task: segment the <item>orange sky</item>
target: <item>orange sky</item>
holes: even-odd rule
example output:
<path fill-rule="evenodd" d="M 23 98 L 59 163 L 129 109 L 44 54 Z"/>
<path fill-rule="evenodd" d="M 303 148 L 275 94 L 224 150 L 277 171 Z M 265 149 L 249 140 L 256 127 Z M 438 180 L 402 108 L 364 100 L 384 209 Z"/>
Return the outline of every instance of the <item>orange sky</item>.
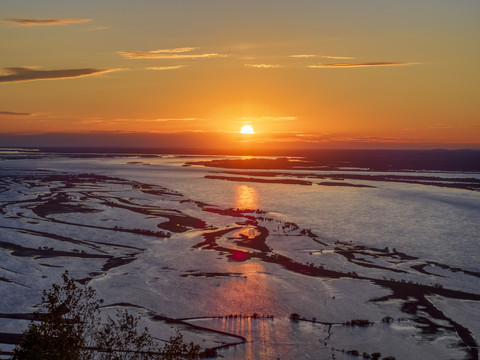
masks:
<path fill-rule="evenodd" d="M 480 113 L 478 105 L 480 74 L 477 63 L 480 47 L 476 45 L 480 33 L 478 1 L 451 2 L 446 0 L 387 2 L 381 0 L 309 1 L 263 0 L 238 2 L 219 0 L 150 1 L 84 1 L 80 2 L 18 0 L 2 2 L 0 77 L 0 145 L 37 146 L 48 138 L 49 146 L 70 143 L 65 133 L 78 135 L 76 145 L 156 145 L 235 147 L 245 143 L 252 147 L 367 148 L 480 148 Z M 237 135 L 244 124 L 253 125 L 256 135 Z"/>

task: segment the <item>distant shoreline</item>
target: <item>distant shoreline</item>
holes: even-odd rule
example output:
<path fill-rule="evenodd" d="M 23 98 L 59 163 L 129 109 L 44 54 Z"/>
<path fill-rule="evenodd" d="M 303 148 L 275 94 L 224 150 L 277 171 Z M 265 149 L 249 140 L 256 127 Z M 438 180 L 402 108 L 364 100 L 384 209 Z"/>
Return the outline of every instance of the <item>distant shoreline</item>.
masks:
<path fill-rule="evenodd" d="M 356 168 L 374 171 L 445 171 L 480 172 L 480 150 L 445 150 L 441 149 L 427 150 L 334 150 L 327 149 L 319 150 L 270 150 L 254 151 L 202 149 L 117 147 L 2 147 L 0 151 L 0 158 L 15 154 L 33 157 L 37 154 L 44 153 L 59 154 L 82 158 L 83 157 L 92 158 L 116 156 L 124 157 L 133 155 L 143 157 L 159 157 L 163 155 L 192 156 L 247 156 L 256 158 L 249 158 L 249 167 L 232 165 L 233 159 L 221 160 L 221 163 L 210 162 L 208 166 L 244 169 L 285 169 L 300 168 L 300 163 L 311 169 L 320 170 L 335 170 L 347 168 Z M 257 160 L 266 157 L 277 157 L 275 162 L 262 163 Z M 287 164 L 284 160 L 293 157 L 300 161 L 296 163 Z M 205 162 L 201 163 L 190 162 L 186 164 L 197 165 L 207 165 Z M 252 166 L 255 161 L 259 164 Z"/>

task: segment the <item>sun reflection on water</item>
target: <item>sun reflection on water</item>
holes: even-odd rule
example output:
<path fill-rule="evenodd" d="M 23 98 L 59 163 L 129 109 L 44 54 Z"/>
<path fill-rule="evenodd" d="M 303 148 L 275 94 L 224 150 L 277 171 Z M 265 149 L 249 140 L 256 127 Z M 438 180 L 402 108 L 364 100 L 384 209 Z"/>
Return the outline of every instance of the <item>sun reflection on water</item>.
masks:
<path fill-rule="evenodd" d="M 238 185 L 236 188 L 235 200 L 235 204 L 236 208 L 243 209 L 258 209 L 258 202 L 256 189 L 250 186 L 246 185 Z"/>
<path fill-rule="evenodd" d="M 303 358 L 306 353 L 303 348 L 299 351 L 298 347 L 305 347 L 305 339 L 309 344 L 313 343 L 312 338 L 322 334 L 322 331 L 315 331 L 309 324 L 300 330 L 298 324 L 292 324 L 288 318 L 274 319 L 254 319 L 250 317 L 234 318 L 224 318 L 220 320 L 214 320 L 214 328 L 224 332 L 231 333 L 245 337 L 246 343 L 239 348 L 231 348 L 227 350 L 225 354 L 227 358 L 240 359 L 293 359 L 297 357 Z M 300 338 L 303 343 L 296 343 Z"/>
<path fill-rule="evenodd" d="M 257 261 L 248 260 L 244 262 L 229 262 L 223 270 L 225 273 L 236 274 L 240 274 L 237 276 L 232 276 L 228 278 L 223 278 L 218 284 L 214 291 L 210 295 L 210 304 L 211 312 L 215 314 L 226 316 L 230 314 L 237 315 L 241 314 L 250 316 L 256 313 L 261 316 L 265 315 L 276 314 L 280 311 L 281 306 L 277 292 L 278 290 L 274 284 L 268 280 L 265 268 L 261 263 Z"/>
<path fill-rule="evenodd" d="M 236 319 L 222 319 L 222 323 L 220 329 L 225 332 L 240 335 L 246 338 L 247 342 L 244 346 L 245 356 L 246 359 L 266 358 L 276 358 L 279 354 L 272 348 L 272 344 L 275 344 L 276 338 L 274 321 L 265 319 L 240 318 Z"/>

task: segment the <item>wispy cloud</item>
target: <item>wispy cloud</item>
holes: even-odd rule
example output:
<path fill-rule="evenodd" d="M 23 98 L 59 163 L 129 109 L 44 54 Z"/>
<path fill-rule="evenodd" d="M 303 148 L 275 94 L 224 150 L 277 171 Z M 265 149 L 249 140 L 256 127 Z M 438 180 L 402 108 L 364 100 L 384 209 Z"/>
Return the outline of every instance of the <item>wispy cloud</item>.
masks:
<path fill-rule="evenodd" d="M 373 144 L 396 144 L 408 142 L 415 142 L 415 140 L 396 137 L 365 137 L 343 136 L 337 136 L 326 133 L 274 133 L 268 135 L 264 140 L 271 142 L 299 143 L 322 144 L 366 144 L 364 145 Z"/>
<path fill-rule="evenodd" d="M 345 68 L 366 67 L 390 66 L 401 66 L 414 65 L 419 63 L 413 62 L 364 62 L 362 63 L 341 63 L 325 64 L 311 65 L 307 67 L 312 68 Z"/>
<path fill-rule="evenodd" d="M 404 128 L 402 129 L 403 131 L 416 132 L 423 132 L 421 133 L 429 132 L 429 133 L 433 130 L 443 131 L 448 130 L 458 130 L 462 129 L 462 130 L 471 128 L 480 127 L 480 125 L 468 126 L 453 125 L 449 125 L 441 123 L 437 123 L 439 124 L 433 124 L 429 126 L 417 127 Z"/>
<path fill-rule="evenodd" d="M 185 67 L 185 65 L 176 65 L 174 66 L 170 66 L 152 67 L 148 67 L 145 69 L 150 70 L 155 70 L 159 71 L 164 70 L 174 70 L 179 69 Z"/>
<path fill-rule="evenodd" d="M 0 111 L 0 116 L 30 116 L 34 114 L 22 112 L 2 111 Z"/>
<path fill-rule="evenodd" d="M 345 60 L 350 60 L 354 59 L 353 57 L 339 56 L 330 56 L 324 55 L 306 54 L 294 54 L 296 55 L 291 55 L 288 57 L 295 58 L 311 58 L 318 57 L 330 59 Z"/>
<path fill-rule="evenodd" d="M 126 58 L 131 59 L 191 59 L 206 58 L 225 57 L 229 55 L 223 54 L 214 53 L 192 54 L 151 54 L 135 51 L 121 51 L 120 54 Z"/>
<path fill-rule="evenodd" d="M 107 122 L 106 120 L 100 117 L 90 117 L 88 118 L 81 118 L 76 120 L 81 124 L 86 125 L 92 125 L 101 124 Z"/>
<path fill-rule="evenodd" d="M 309 54 L 294 54 L 296 55 L 291 55 L 288 57 L 295 58 L 310 58 L 317 57 L 317 55 Z"/>
<path fill-rule="evenodd" d="M 448 125 L 442 124 L 435 124 L 426 128 L 429 129 L 450 129 L 453 127 Z"/>
<path fill-rule="evenodd" d="M 206 119 L 191 117 L 189 118 L 159 118 L 151 120 L 151 121 L 158 122 L 175 122 L 192 121 L 202 121 L 206 120 Z"/>
<path fill-rule="evenodd" d="M 247 116 L 243 117 L 239 117 L 235 119 L 235 122 L 241 123 L 248 122 L 263 122 L 272 121 L 276 122 L 281 121 L 293 121 L 297 120 L 297 117 L 293 116 Z"/>
<path fill-rule="evenodd" d="M 256 68 L 267 69 L 276 68 L 280 68 L 281 66 L 282 65 L 272 64 L 243 64 L 247 67 Z"/>
<path fill-rule="evenodd" d="M 366 144 L 373 143 L 403 143 L 407 141 L 412 142 L 414 141 L 410 139 L 405 139 L 398 137 L 358 137 L 342 136 L 340 137 L 331 137 L 330 139 L 326 139 L 325 141 L 342 143 L 346 142 L 357 143 L 362 143 Z"/>
<path fill-rule="evenodd" d="M 353 57 L 337 56 L 328 56 L 324 55 L 320 57 L 330 59 L 346 60 L 350 60 L 354 59 Z"/>
<path fill-rule="evenodd" d="M 16 82 L 29 81 L 42 80 L 61 79 L 81 77 L 95 75 L 120 70 L 118 69 L 95 69 L 91 68 L 77 69 L 44 70 L 38 70 L 27 67 L 10 67 L 8 68 L 3 68 L 7 75 L 0 75 L 0 82 Z"/>
<path fill-rule="evenodd" d="M 182 47 L 180 48 L 161 49 L 142 51 L 119 51 L 118 53 L 124 57 L 130 59 L 188 59 L 207 58 L 224 57 L 228 56 L 227 54 L 211 53 L 191 53 L 191 52 L 200 48 L 196 47 Z"/>
<path fill-rule="evenodd" d="M 87 31 L 100 31 L 108 29 L 108 26 L 99 25 L 99 26 L 92 27 L 88 29 L 85 30 Z"/>
<path fill-rule="evenodd" d="M 161 49 L 147 51 L 145 52 L 154 53 L 181 53 L 190 52 L 199 49 L 199 47 L 181 47 L 177 48 L 173 48 Z"/>
<path fill-rule="evenodd" d="M 196 122 L 209 120 L 210 119 L 191 117 L 187 117 L 183 118 L 117 118 L 113 119 L 93 118 L 85 118 L 82 120 L 95 120 L 93 121 L 101 120 L 101 122 L 107 122 L 112 124 L 115 123 L 130 123 L 134 122 L 137 123 L 141 123 L 172 122 Z"/>
<path fill-rule="evenodd" d="M 5 19 L 6 22 L 13 23 L 18 25 L 27 26 L 41 26 L 58 25 L 62 25 L 76 23 L 83 23 L 92 21 L 92 19 L 65 18 L 38 19 L 16 18 L 9 19 Z"/>

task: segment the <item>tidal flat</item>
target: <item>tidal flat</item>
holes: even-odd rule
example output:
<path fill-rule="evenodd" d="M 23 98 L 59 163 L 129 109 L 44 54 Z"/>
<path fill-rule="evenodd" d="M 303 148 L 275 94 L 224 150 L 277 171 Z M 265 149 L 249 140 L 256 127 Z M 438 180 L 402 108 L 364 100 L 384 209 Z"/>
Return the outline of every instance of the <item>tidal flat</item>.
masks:
<path fill-rule="evenodd" d="M 234 207 L 226 207 L 213 201 L 193 198 L 151 179 L 152 170 L 141 161 L 125 158 L 104 157 L 114 163 L 100 168 L 94 163 L 76 159 L 78 168 L 61 171 L 46 158 L 35 162 L 13 159 L 3 160 L 0 170 L 0 295 L 0 348 L 7 356 L 25 328 L 41 298 L 42 290 L 57 282 L 66 268 L 79 283 L 92 286 L 102 300 L 102 313 L 106 315 L 121 307 L 141 316 L 141 324 L 147 326 L 159 342 L 166 341 L 178 327 L 188 341 L 193 341 L 227 359 L 289 359 L 293 358 L 350 359 L 380 353 L 382 357 L 401 359 L 477 359 L 480 334 L 480 273 L 474 264 L 464 266 L 418 255 L 414 247 L 409 251 L 386 244 L 379 246 L 325 236 L 316 228 L 306 227 L 285 216 L 280 209 L 264 208 L 258 203 L 248 200 L 249 193 L 243 188 L 245 200 Z M 383 181 L 369 188 L 355 187 L 335 190 L 357 192 L 376 191 Z M 145 168 L 145 180 L 133 180 L 129 168 L 140 174 Z M 205 179 L 205 172 L 195 171 L 207 181 L 224 183 L 221 179 Z M 476 194 L 469 189 L 440 189 Z M 274 186 L 290 186 L 300 189 L 305 187 L 281 183 Z M 373 181 L 359 183 L 370 187 Z M 110 165 L 112 175 L 105 175 Z M 422 184 L 406 184 L 416 188 Z"/>

